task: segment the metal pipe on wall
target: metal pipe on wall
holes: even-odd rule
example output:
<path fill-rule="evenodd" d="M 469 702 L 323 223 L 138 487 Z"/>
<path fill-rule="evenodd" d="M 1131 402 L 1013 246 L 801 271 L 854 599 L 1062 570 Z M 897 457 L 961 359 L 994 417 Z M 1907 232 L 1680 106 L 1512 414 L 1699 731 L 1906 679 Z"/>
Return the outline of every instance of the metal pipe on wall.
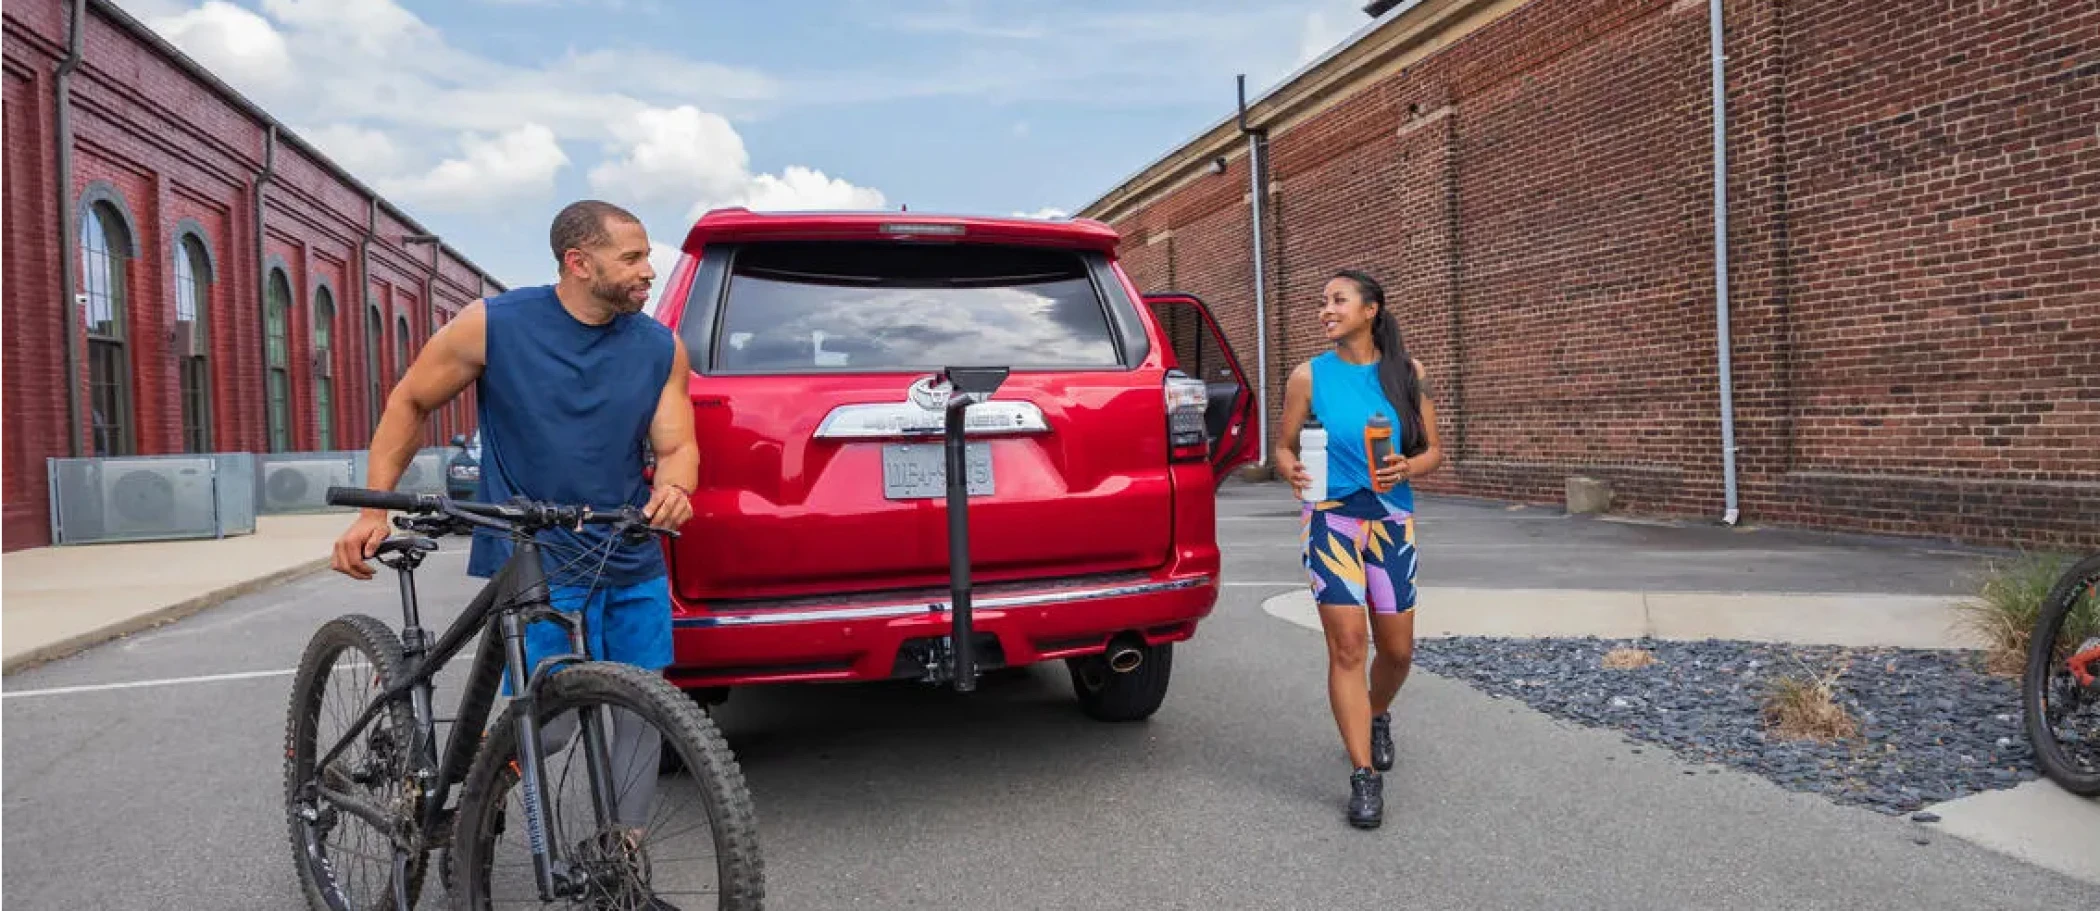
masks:
<path fill-rule="evenodd" d="M 1716 300 L 1716 335 L 1720 397 L 1725 499 L 1724 525 L 1736 525 L 1740 518 L 1737 475 L 1737 451 L 1734 420 L 1728 260 L 1728 224 L 1725 55 L 1722 0 L 1709 0 L 1713 137 L 1714 221 L 1714 257 Z"/>
<path fill-rule="evenodd" d="M 53 183 L 56 192 L 62 291 L 61 304 L 65 364 L 67 415 L 66 422 L 69 456 L 77 458 L 85 453 L 84 428 L 81 419 L 81 392 L 80 387 L 82 315 L 75 302 L 82 276 L 78 276 L 77 233 L 74 222 L 72 187 L 72 127 L 70 113 L 71 75 L 82 59 L 86 0 L 75 0 L 71 5 L 68 54 L 57 67 L 54 80 L 56 173 Z"/>
<path fill-rule="evenodd" d="M 1248 138 L 1248 157 L 1251 193 L 1250 198 L 1257 369 L 1257 466 L 1266 467 L 1269 462 L 1268 417 L 1268 373 L 1264 238 L 1262 213 L 1264 204 L 1262 146 L 1267 131 L 1248 128 L 1246 114 L 1245 74 L 1238 74 L 1238 112 L 1240 132 Z"/>
<path fill-rule="evenodd" d="M 258 313 L 262 318 L 259 327 L 261 375 L 267 380 L 269 368 L 269 341 L 268 330 L 269 294 L 268 266 L 266 258 L 266 204 L 265 191 L 274 176 L 274 156 L 277 144 L 277 126 L 274 121 L 267 124 L 263 167 L 255 176 L 252 190 L 254 225 L 253 249 L 258 281 Z M 263 451 L 271 451 L 272 442 L 266 416 Z M 265 393 L 265 412 L 269 411 L 267 387 Z"/>

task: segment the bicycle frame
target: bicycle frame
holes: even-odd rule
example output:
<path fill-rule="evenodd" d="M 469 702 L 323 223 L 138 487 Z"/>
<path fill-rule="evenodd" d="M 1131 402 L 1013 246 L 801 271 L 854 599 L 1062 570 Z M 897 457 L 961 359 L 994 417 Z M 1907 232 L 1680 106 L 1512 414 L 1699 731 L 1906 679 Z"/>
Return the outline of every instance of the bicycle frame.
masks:
<path fill-rule="evenodd" d="M 537 693 L 548 675 L 563 665 L 588 661 L 582 611 L 573 617 L 553 609 L 538 542 L 528 536 L 518 541 L 512 557 L 434 644 L 421 624 L 413 573 L 436 544 L 419 534 L 394 550 L 394 559 L 379 558 L 399 574 L 403 623 L 401 636 L 406 672 L 371 700 L 346 733 L 321 757 L 302 797 L 309 803 L 321 796 L 386 833 L 395 846 L 395 885 L 397 906 L 406 907 L 405 852 L 428 852 L 442 842 L 431 834 L 443 832 L 452 787 L 463 782 L 482 743 L 482 732 L 495 702 L 500 669 L 517 705 L 519 770 L 529 838 L 542 901 L 568 897 L 570 868 L 548 837 L 547 809 L 540 798 L 545 777 L 536 713 Z M 384 811 L 355 796 L 328 790 L 319 771 L 328 767 L 388 705 L 405 696 L 411 701 L 416 739 L 408 757 L 422 793 L 419 843 L 410 844 Z M 478 632 L 481 638 L 442 755 L 431 751 L 436 741 L 432 680 Z M 600 719 L 579 713 L 598 825 L 604 827 L 611 818 L 614 801 L 609 778 L 610 756 Z M 540 618 L 558 622 L 570 633 L 571 652 L 544 658 L 537 668 L 526 669 L 524 628 Z"/>

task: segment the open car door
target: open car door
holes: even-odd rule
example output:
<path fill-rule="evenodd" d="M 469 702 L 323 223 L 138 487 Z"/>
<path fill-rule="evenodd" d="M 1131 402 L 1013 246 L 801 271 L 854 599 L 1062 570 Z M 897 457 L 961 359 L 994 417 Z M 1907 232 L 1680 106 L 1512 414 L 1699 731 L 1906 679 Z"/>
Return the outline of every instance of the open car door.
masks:
<path fill-rule="evenodd" d="M 1166 335 L 1181 372 L 1202 381 L 1209 391 L 1205 422 L 1210 441 L 1211 463 L 1218 484 L 1237 467 L 1257 461 L 1258 442 L 1254 439 L 1256 398 L 1239 362 L 1206 306 L 1195 296 L 1177 292 L 1165 292 L 1143 295 Z"/>

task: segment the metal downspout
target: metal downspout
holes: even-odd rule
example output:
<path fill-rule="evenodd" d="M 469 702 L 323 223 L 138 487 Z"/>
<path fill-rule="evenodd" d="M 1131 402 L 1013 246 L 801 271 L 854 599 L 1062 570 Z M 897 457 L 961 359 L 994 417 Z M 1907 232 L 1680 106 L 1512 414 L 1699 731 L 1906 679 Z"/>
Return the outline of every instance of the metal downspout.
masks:
<path fill-rule="evenodd" d="M 1268 414 L 1268 370 L 1264 240 L 1263 219 L 1264 190 L 1263 179 L 1264 169 L 1261 142 L 1266 136 L 1266 130 L 1248 128 L 1246 116 L 1245 74 L 1238 74 L 1238 107 L 1239 129 L 1248 139 L 1250 184 L 1251 194 L 1250 198 L 1256 341 L 1258 406 L 1257 416 L 1258 466 L 1266 467 L 1269 462 Z"/>
<path fill-rule="evenodd" d="M 270 452 L 271 443 L 267 418 L 268 402 L 269 341 L 267 324 L 269 283 L 266 256 L 266 210 L 265 191 L 274 176 L 274 155 L 277 144 L 277 125 L 273 121 L 267 125 L 263 168 L 255 174 L 252 194 L 254 223 L 253 249 L 258 280 L 258 314 L 264 318 L 259 325 L 259 344 L 261 374 L 265 380 L 265 406 L 266 416 L 263 449 Z"/>
<path fill-rule="evenodd" d="M 57 67 L 54 77 L 56 169 L 55 187 L 57 206 L 62 291 L 61 308 L 63 322 L 68 451 L 71 457 L 81 457 L 85 450 L 80 387 L 82 314 L 75 302 L 80 282 L 77 244 L 78 238 L 74 220 L 72 189 L 72 127 L 70 115 L 70 77 L 82 59 L 86 0 L 75 0 L 71 5 L 68 54 Z"/>
<path fill-rule="evenodd" d="M 1728 224 L 1725 60 L 1722 0 L 1709 0 L 1714 172 L 1714 257 L 1716 292 L 1716 322 L 1725 494 L 1724 524 L 1734 526 L 1740 519 L 1737 474 L 1737 450 L 1734 419 L 1728 264 Z"/>

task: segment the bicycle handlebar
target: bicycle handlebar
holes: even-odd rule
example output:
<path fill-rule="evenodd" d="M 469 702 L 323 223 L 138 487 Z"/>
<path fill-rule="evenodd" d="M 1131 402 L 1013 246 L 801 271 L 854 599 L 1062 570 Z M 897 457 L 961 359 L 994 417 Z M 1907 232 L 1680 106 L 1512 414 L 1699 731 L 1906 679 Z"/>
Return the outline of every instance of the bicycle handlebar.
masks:
<path fill-rule="evenodd" d="M 677 531 L 650 526 L 646 515 L 632 505 L 604 511 L 588 506 L 563 505 L 520 499 L 505 504 L 459 501 L 435 494 L 413 494 L 353 487 L 330 486 L 325 499 L 331 505 L 404 512 L 414 514 L 443 514 L 479 525 L 528 531 L 556 528 L 570 528 L 589 524 L 626 526 L 623 531 L 634 531 L 646 528 L 653 533 L 677 538 Z"/>

